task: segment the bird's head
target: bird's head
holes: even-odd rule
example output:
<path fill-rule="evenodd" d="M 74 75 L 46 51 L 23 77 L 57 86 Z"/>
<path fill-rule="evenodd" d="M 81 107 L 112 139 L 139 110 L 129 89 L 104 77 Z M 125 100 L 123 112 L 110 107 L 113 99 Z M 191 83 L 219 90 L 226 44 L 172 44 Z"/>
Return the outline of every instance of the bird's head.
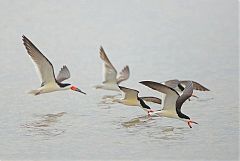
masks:
<path fill-rule="evenodd" d="M 81 93 L 86 94 L 86 93 L 82 91 L 78 88 L 75 86 L 70 86 L 70 89 L 74 91 L 80 92 Z"/>

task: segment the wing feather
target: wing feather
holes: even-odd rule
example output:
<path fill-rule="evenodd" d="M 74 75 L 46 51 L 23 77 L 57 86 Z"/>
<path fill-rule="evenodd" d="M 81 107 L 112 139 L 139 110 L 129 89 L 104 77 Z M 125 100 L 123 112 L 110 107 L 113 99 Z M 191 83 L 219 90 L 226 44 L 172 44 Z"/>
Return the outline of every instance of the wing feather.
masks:
<path fill-rule="evenodd" d="M 140 83 L 159 92 L 166 94 L 164 101 L 163 108 L 163 109 L 171 111 L 176 111 L 176 102 L 179 96 L 179 95 L 174 89 L 163 84 L 151 81 L 140 81 L 142 82 L 138 82 Z"/>
<path fill-rule="evenodd" d="M 107 82 L 117 82 L 117 78 L 116 80 L 117 75 L 117 71 L 111 63 L 106 54 L 103 48 L 104 47 L 100 47 L 100 57 L 104 62 L 103 66 L 104 70 L 103 69 L 104 73 L 104 83 Z"/>
<path fill-rule="evenodd" d="M 150 102 L 152 102 L 157 104 L 161 104 L 162 102 L 162 100 L 156 97 L 139 97 L 145 101 Z"/>
<path fill-rule="evenodd" d="M 64 65 L 59 72 L 56 79 L 58 82 L 61 82 L 65 80 L 70 78 L 70 74 L 69 70 L 66 65 Z"/>
<path fill-rule="evenodd" d="M 179 80 L 175 79 L 171 80 L 169 80 L 161 83 L 164 84 L 165 84 L 165 85 L 174 89 L 177 88 L 180 82 Z"/>
<path fill-rule="evenodd" d="M 138 97 L 138 95 L 139 91 L 132 89 L 120 86 L 119 87 L 120 89 L 125 95 L 124 99 L 129 99 L 127 100 L 133 99 L 137 99 Z"/>
<path fill-rule="evenodd" d="M 55 82 L 55 78 L 53 66 L 51 63 L 40 51 L 28 38 L 23 35 L 22 37 L 23 43 L 27 51 L 27 52 L 32 59 L 35 63 L 39 71 L 42 83 L 42 85 L 52 82 Z"/>
<path fill-rule="evenodd" d="M 192 81 L 193 85 L 193 89 L 195 90 L 204 91 L 210 91 L 210 90 L 199 83 L 194 81 Z M 190 81 L 188 80 L 179 81 L 182 82 L 180 83 L 186 86 L 186 84 Z"/>
<path fill-rule="evenodd" d="M 120 73 L 120 75 L 117 79 L 117 83 L 119 84 L 119 83 L 128 79 L 130 75 L 129 66 L 128 65 L 124 67 Z"/>

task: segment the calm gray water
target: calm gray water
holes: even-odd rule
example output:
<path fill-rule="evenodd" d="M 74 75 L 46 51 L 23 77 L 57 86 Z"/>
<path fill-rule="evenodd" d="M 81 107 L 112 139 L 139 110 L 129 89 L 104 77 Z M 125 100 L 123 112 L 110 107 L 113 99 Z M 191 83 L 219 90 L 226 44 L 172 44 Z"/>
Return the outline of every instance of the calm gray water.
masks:
<path fill-rule="evenodd" d="M 238 92 L 239 88 L 238 43 L 237 1 L 215 0 L 181 1 L 155 0 L 143 1 L 137 0 L 109 1 L 105 0 L 101 1 L 69 1 L 45 0 L 34 2 L 30 0 L 14 1 L 6 1 L 0 0 L 0 7 L 0 56 L 1 68 L 0 81 L 1 85 L 0 106 L 0 160 L 132 160 L 238 160 L 239 124 L 239 103 Z M 189 79 L 197 81 L 209 88 L 211 92 L 194 92 L 201 98 L 188 101 L 183 105 L 183 112 L 199 123 L 191 129 L 184 122 L 166 118 L 138 119 L 146 114 L 139 108 L 107 103 L 101 98 L 107 95 L 115 95 L 115 92 L 92 89 L 91 87 L 102 82 L 102 63 L 99 57 L 98 52 L 100 45 L 104 47 L 110 59 L 117 69 L 121 70 L 124 65 L 129 64 L 131 72 L 130 79 L 121 85 L 139 90 L 142 96 L 152 93 L 150 89 L 144 87 L 137 82 L 144 80 L 164 81 L 170 79 Z M 41 51 L 52 61 L 57 73 L 64 63 L 71 70 L 71 77 L 68 81 L 81 88 L 87 95 L 69 91 L 34 96 L 27 94 L 28 91 L 39 87 L 40 83 L 32 63 L 27 54 L 21 40 L 23 34 L 30 38 Z M 154 96 L 161 96 L 158 92 Z"/>

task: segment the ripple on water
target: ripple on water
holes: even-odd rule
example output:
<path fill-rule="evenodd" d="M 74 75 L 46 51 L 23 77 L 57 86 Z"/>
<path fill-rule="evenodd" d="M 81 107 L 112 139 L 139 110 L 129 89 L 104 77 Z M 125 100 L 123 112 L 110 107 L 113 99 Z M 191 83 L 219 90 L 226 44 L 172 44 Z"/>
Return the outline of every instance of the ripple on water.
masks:
<path fill-rule="evenodd" d="M 64 133 L 65 133 L 66 129 L 60 127 L 59 128 L 57 123 L 60 121 L 61 117 L 65 115 L 67 113 L 65 112 L 59 112 L 61 113 L 51 114 L 39 115 L 35 115 L 33 120 L 25 124 L 21 125 L 21 128 L 26 132 L 25 135 L 28 136 L 36 136 L 48 139 L 52 137 L 58 136 Z"/>
<path fill-rule="evenodd" d="M 100 106 L 104 108 L 110 108 L 110 105 L 118 103 L 113 101 L 115 100 L 115 99 L 121 95 L 122 94 L 117 94 L 115 95 L 104 95 L 101 100 L 98 104 L 98 106 Z"/>
<path fill-rule="evenodd" d="M 189 127 L 177 127 L 160 124 L 158 120 L 163 118 L 154 118 L 146 116 L 139 116 L 141 117 L 134 118 L 128 121 L 121 123 L 122 127 L 127 128 L 129 135 L 140 135 L 149 138 L 144 140 L 158 141 L 162 141 L 183 140 L 185 135 L 186 132 L 187 134 L 188 128 Z"/>

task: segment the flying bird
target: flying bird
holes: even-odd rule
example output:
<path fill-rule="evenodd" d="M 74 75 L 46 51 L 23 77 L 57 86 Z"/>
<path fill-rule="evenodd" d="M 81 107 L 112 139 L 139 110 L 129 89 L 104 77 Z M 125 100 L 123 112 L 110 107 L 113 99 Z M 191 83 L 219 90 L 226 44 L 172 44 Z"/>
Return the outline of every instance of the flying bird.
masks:
<path fill-rule="evenodd" d="M 27 52 L 33 61 L 37 68 L 39 72 L 41 80 L 41 87 L 37 89 L 31 91 L 28 93 L 35 95 L 57 91 L 66 90 L 71 90 L 79 92 L 86 94 L 86 93 L 82 91 L 78 88 L 68 83 L 61 83 L 66 79 L 70 78 L 70 73 L 67 67 L 67 66 L 64 65 L 61 69 L 59 73 L 55 79 L 54 69 L 52 64 L 40 51 L 27 37 L 23 35 L 22 37 L 23 43 L 27 51 Z"/>
<path fill-rule="evenodd" d="M 174 80 L 169 80 L 161 83 L 163 84 L 174 89 L 175 89 L 180 95 L 186 86 L 186 84 L 191 80 L 184 80 L 172 79 Z M 206 91 L 210 91 L 210 90 L 199 83 L 194 81 L 192 81 L 193 85 L 193 90 Z M 198 98 L 198 96 L 197 96 L 193 94 L 192 93 L 192 97 L 194 97 Z"/>
<path fill-rule="evenodd" d="M 98 85 L 94 87 L 97 89 L 103 89 L 107 90 L 120 91 L 119 86 L 118 88 L 119 83 L 128 79 L 130 75 L 129 67 L 130 66 L 126 65 L 119 74 L 118 78 L 117 75 L 117 71 L 110 61 L 105 52 L 103 48 L 104 47 L 100 47 L 100 57 L 103 61 L 103 68 L 104 80 L 101 85 Z"/>
<path fill-rule="evenodd" d="M 199 124 L 196 122 L 191 120 L 189 116 L 186 115 L 181 112 L 181 108 L 183 104 L 186 100 L 192 96 L 193 90 L 193 85 L 192 81 L 190 81 L 186 82 L 186 86 L 182 92 L 181 95 L 174 89 L 163 84 L 151 81 L 142 81 L 138 83 L 140 83 L 152 89 L 160 92 L 166 94 L 163 105 L 163 109 L 148 113 L 151 115 L 156 115 L 165 117 L 178 119 L 183 121 L 187 123 L 190 128 L 192 128 L 191 124 L 193 123 L 195 124 Z"/>
<path fill-rule="evenodd" d="M 125 97 L 121 99 L 117 99 L 113 100 L 113 102 L 117 102 L 128 106 L 138 106 L 142 108 L 145 111 L 149 113 L 149 112 L 153 112 L 152 109 L 143 101 L 151 102 L 159 104 L 161 104 L 161 99 L 154 97 L 139 97 L 138 94 L 140 92 L 134 89 L 127 88 L 125 87 L 119 86 L 119 87 L 122 92 L 124 96 Z"/>

